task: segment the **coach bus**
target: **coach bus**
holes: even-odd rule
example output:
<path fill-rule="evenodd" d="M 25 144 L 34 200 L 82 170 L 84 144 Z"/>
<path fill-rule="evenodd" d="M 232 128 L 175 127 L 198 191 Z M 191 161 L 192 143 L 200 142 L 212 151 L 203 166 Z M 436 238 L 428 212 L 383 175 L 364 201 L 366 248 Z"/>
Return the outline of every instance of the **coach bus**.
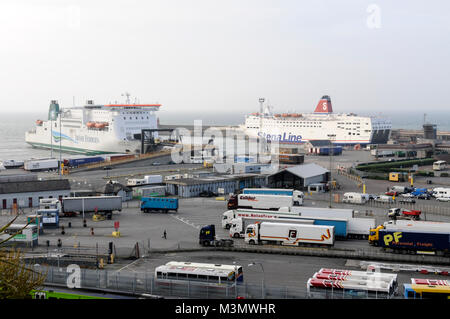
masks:
<path fill-rule="evenodd" d="M 435 285 L 413 284 L 404 284 L 404 299 L 445 299 L 450 300 L 450 286 L 446 285 Z"/>
<path fill-rule="evenodd" d="M 336 299 L 359 298 L 382 299 L 389 299 L 393 297 L 395 293 L 395 288 L 393 284 L 390 284 L 384 281 L 376 280 L 331 280 L 314 278 L 310 278 L 307 283 L 307 294 L 308 298 L 331 298 Z"/>
<path fill-rule="evenodd" d="M 35 224 L 12 224 L 6 229 L 4 231 L 0 236 L 0 241 L 6 240 L 6 239 L 10 238 L 5 244 L 9 244 L 24 245 L 28 247 L 33 247 L 38 245 L 38 226 Z M 12 238 L 9 237 L 13 236 Z"/>
<path fill-rule="evenodd" d="M 238 265 L 210 264 L 204 263 L 182 262 L 171 261 L 163 265 L 156 267 L 155 272 L 155 277 L 156 281 L 161 283 L 178 282 L 178 283 L 183 282 L 201 283 L 211 285 L 226 286 L 230 286 L 243 281 L 243 273 L 242 266 Z"/>

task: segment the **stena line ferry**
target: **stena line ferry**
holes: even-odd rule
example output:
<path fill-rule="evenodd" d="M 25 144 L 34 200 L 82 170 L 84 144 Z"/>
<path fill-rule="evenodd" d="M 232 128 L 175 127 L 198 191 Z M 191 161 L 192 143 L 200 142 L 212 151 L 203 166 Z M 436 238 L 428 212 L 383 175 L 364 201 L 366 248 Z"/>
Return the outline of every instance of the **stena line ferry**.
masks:
<path fill-rule="evenodd" d="M 389 138 L 392 126 L 391 122 L 388 118 L 374 117 L 363 117 L 352 113 L 346 114 L 337 114 L 333 112 L 330 96 L 324 95 L 320 100 L 316 107 L 314 113 L 303 114 L 295 113 L 272 114 L 267 106 L 262 113 L 253 113 L 247 116 L 245 122 L 241 127 L 248 136 L 255 138 L 262 138 L 268 141 L 276 141 L 282 144 L 301 144 L 309 141 L 320 140 L 332 140 L 332 143 L 338 145 L 349 145 L 386 144 Z"/>
<path fill-rule="evenodd" d="M 47 120 L 37 120 L 35 128 L 25 133 L 25 141 L 32 146 L 38 148 L 57 149 L 61 146 L 61 151 L 93 155 L 111 153 L 139 153 L 141 145 L 141 129 L 157 129 L 158 124 L 155 112 L 159 110 L 161 104 L 131 104 L 128 99 L 126 104 L 108 104 L 104 105 L 96 104 L 89 99 L 85 105 L 80 107 L 60 108 L 57 101 L 52 101 L 50 105 Z M 154 137 L 157 138 L 157 132 L 154 132 Z"/>

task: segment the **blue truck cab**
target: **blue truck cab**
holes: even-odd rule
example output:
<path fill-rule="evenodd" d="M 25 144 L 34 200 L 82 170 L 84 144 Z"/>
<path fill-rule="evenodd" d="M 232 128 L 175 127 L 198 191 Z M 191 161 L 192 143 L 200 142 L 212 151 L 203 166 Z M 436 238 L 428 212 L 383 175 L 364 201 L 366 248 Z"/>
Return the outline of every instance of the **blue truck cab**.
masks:
<path fill-rule="evenodd" d="M 162 211 L 167 213 L 170 210 L 174 210 L 176 213 L 178 209 L 178 198 L 156 197 L 142 197 L 141 200 L 141 211 L 145 212 L 145 213 L 153 211 Z"/>

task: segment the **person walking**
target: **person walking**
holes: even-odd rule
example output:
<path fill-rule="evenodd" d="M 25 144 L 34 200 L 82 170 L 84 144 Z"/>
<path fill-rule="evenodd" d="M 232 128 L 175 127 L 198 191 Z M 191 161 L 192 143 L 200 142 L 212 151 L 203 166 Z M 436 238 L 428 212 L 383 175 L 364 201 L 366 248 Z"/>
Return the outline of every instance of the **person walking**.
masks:
<path fill-rule="evenodd" d="M 165 239 L 167 239 L 167 235 L 166 230 L 164 230 L 162 238 L 163 237 Z"/>

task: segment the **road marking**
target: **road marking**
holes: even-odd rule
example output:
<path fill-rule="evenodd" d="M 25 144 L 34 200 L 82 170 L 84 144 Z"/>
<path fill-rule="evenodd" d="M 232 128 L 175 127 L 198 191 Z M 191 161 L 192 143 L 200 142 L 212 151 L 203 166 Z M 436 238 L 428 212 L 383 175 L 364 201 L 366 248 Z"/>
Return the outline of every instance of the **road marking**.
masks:
<path fill-rule="evenodd" d="M 123 267 L 116 271 L 117 272 L 119 272 L 124 269 L 130 266 L 139 261 L 141 260 L 139 259 L 138 259 L 133 262 Z M 130 271 L 135 271 L 133 270 L 132 270 Z"/>
<path fill-rule="evenodd" d="M 178 220 L 194 228 L 198 229 L 201 227 L 199 226 L 194 224 L 189 221 L 184 219 L 184 218 L 172 215 L 171 215 L 173 218 Z"/>

